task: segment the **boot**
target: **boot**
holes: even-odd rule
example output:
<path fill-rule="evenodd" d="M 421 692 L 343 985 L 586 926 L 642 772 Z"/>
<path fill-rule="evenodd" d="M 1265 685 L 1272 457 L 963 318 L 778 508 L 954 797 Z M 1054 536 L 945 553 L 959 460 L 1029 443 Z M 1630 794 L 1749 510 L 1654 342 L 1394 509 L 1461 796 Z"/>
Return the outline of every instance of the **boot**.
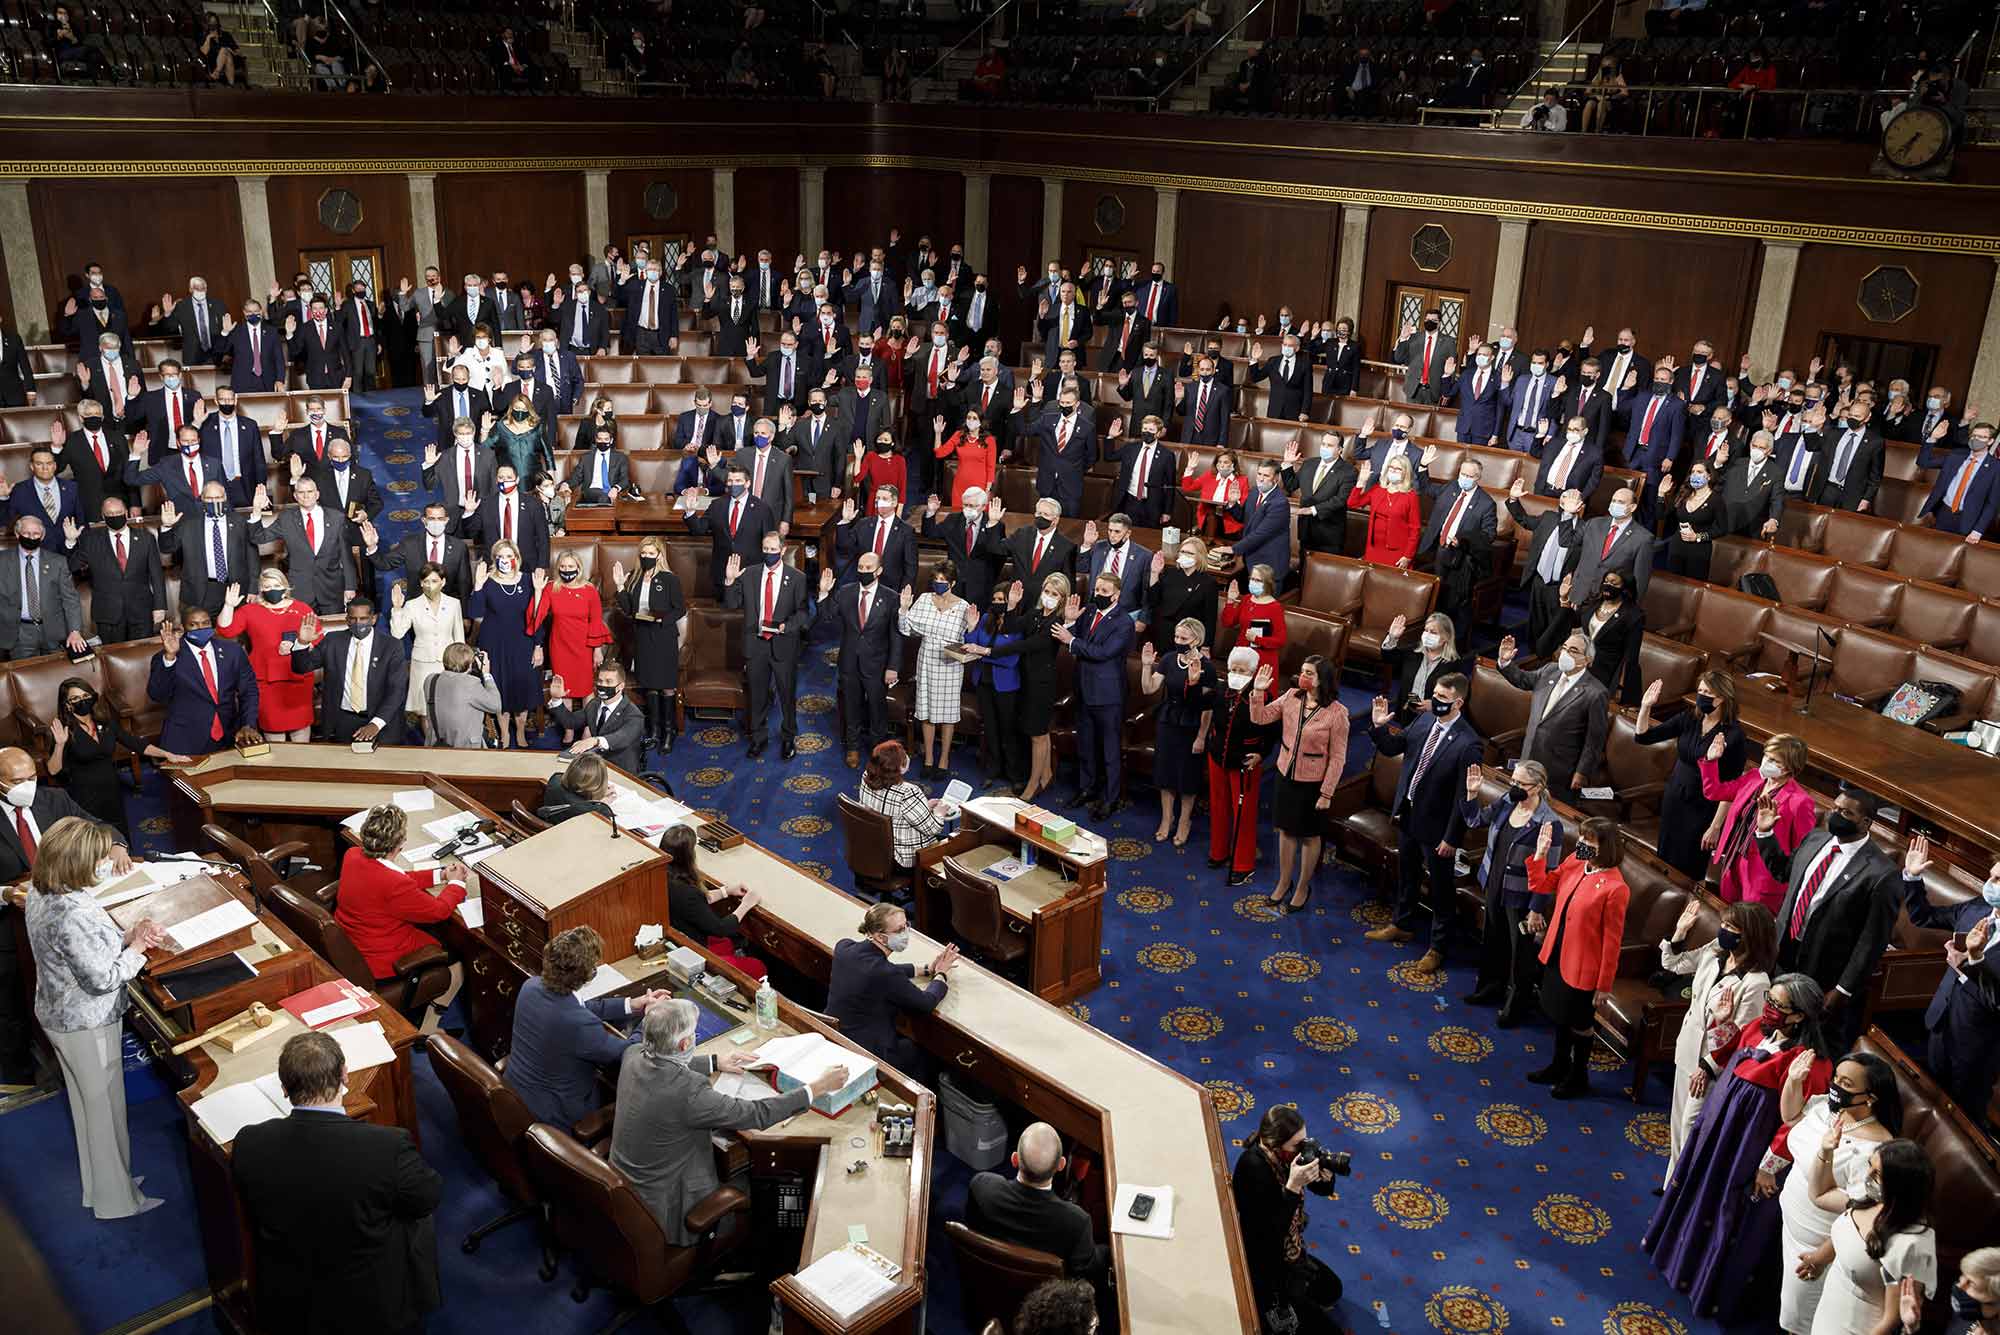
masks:
<path fill-rule="evenodd" d="M 674 726 L 673 693 L 664 691 L 655 693 L 659 712 L 659 739 L 658 748 L 663 755 L 672 751 L 677 735 Z"/>
<path fill-rule="evenodd" d="M 1551 1091 L 1552 1097 L 1563 1100 L 1585 1097 L 1590 1093 L 1588 1077 L 1588 1056 L 1594 1040 L 1592 1033 L 1577 1034 L 1564 1030 L 1561 1039 L 1567 1043 L 1569 1052 L 1568 1072 L 1565 1078 L 1559 1080 Z"/>
<path fill-rule="evenodd" d="M 1570 1072 L 1571 1051 L 1568 1030 L 1559 1028 L 1551 1038 L 1551 1059 L 1548 1065 L 1528 1073 L 1525 1078 L 1531 1083 L 1554 1086 L 1562 1084 L 1569 1078 Z"/>
<path fill-rule="evenodd" d="M 1528 1008 L 1524 992 L 1518 989 L 1508 989 L 1496 1021 L 1497 1027 L 1507 1029 L 1518 1027 L 1525 1022 L 1528 1016 Z"/>

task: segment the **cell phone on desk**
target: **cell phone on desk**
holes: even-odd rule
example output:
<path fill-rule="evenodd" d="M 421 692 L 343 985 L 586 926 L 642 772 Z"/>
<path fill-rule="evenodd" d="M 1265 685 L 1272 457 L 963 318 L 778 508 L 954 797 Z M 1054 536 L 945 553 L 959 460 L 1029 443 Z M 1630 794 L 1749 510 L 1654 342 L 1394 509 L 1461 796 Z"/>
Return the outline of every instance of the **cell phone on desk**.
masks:
<path fill-rule="evenodd" d="M 1136 1195 L 1129 1210 L 1129 1217 L 1138 1221 L 1144 1221 L 1150 1216 L 1155 1204 L 1155 1196 L 1143 1192 Z"/>

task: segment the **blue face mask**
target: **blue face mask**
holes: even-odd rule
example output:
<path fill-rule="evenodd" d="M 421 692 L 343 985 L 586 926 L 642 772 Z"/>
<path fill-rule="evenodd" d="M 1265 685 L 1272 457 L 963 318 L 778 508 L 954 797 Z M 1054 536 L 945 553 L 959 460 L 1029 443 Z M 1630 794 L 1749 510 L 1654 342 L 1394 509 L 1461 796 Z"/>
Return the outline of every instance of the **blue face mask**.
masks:
<path fill-rule="evenodd" d="M 745 492 L 747 488 L 746 484 L 739 482 L 732 482 L 728 484 L 729 495 L 733 498 L 740 498 Z"/>
<path fill-rule="evenodd" d="M 762 554 L 763 563 L 768 567 L 775 567 L 780 564 L 783 558 L 783 552 L 766 552 Z"/>
<path fill-rule="evenodd" d="M 228 505 L 226 501 L 210 501 L 202 503 L 206 517 L 212 519 L 223 519 L 228 513 Z"/>
<path fill-rule="evenodd" d="M 771 443 L 771 438 L 769 434 L 764 432 L 757 432 L 754 437 L 757 447 L 762 448 L 766 447 Z"/>
<path fill-rule="evenodd" d="M 1982 887 L 1982 897 L 1987 904 L 1994 907 L 2000 907 L 2000 880 L 1988 880 Z"/>
<path fill-rule="evenodd" d="M 1458 488 L 1463 492 L 1471 492 L 1477 485 L 1477 478 L 1461 476 L 1457 480 Z"/>
<path fill-rule="evenodd" d="M 1691 475 L 1688 481 L 1689 488 L 1697 491 L 1705 488 L 1708 484 L 1708 478 L 1704 475 Z"/>
<path fill-rule="evenodd" d="M 1391 432 L 1392 439 L 1399 442 L 1406 440 L 1408 436 L 1407 431 L 1401 428 L 1393 428 Z"/>
<path fill-rule="evenodd" d="M 196 647 L 205 647 L 211 642 L 214 632 L 212 627 L 202 627 L 187 630 L 184 637 L 188 642 Z"/>
<path fill-rule="evenodd" d="M 343 459 L 330 459 L 329 462 L 331 468 L 338 472 L 345 472 L 349 466 L 349 460 Z"/>

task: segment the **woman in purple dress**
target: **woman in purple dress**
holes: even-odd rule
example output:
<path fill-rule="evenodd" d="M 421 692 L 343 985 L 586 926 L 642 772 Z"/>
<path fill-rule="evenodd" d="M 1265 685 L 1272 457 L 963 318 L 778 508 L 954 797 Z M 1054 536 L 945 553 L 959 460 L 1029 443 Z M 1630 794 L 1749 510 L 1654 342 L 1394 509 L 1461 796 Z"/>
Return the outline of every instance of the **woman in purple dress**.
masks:
<path fill-rule="evenodd" d="M 1696 1314 L 1729 1322 L 1744 1314 L 1737 1307 L 1754 1286 L 1749 1281 L 1777 1240 L 1781 1221 L 1775 1170 L 1789 1159 L 1785 1137 L 1810 1098 L 1827 1090 L 1837 1055 L 1821 1025 L 1825 994 L 1813 979 L 1794 972 L 1772 982 L 1762 1016 L 1747 1026 L 1729 1066 L 1712 1086 L 1642 1243 L 1673 1287 L 1689 1296 Z"/>
<path fill-rule="evenodd" d="M 503 709 L 496 717 L 500 746 L 528 745 L 528 715 L 540 705 L 544 633 L 528 632 L 528 611 L 535 594 L 521 567 L 520 551 L 511 541 L 495 541 L 488 553 L 493 565 L 481 560 L 475 569 L 473 590 L 465 613 L 478 621 L 477 644 L 487 655 Z"/>

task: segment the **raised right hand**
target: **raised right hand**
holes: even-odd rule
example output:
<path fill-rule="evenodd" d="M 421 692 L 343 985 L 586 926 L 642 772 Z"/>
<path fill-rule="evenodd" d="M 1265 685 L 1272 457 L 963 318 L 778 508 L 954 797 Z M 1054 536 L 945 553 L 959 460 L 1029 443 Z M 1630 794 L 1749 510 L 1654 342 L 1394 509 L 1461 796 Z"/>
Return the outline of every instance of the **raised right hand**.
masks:
<path fill-rule="evenodd" d="M 1722 730 L 1718 730 L 1707 749 L 1706 758 L 1712 762 L 1720 762 L 1727 747 L 1727 738 Z"/>
<path fill-rule="evenodd" d="M 1392 716 L 1392 712 L 1386 697 L 1377 695 L 1371 703 L 1371 721 L 1376 726 L 1384 726 L 1389 722 Z"/>
<path fill-rule="evenodd" d="M 1392 619 L 1385 636 L 1386 641 L 1399 641 L 1407 626 L 1407 619 L 1405 615 L 1399 614 Z"/>
<path fill-rule="evenodd" d="M 1504 667 L 1512 662 L 1518 651 L 1515 639 L 1511 634 L 1503 637 L 1497 648 L 1496 657 L 1497 664 Z"/>
<path fill-rule="evenodd" d="M 1477 800 L 1483 781 L 1483 771 L 1481 766 L 1476 763 L 1469 766 L 1466 773 L 1466 795 L 1469 800 Z"/>
<path fill-rule="evenodd" d="M 1928 838 L 1924 835 L 1918 834 L 1912 837 L 1907 850 L 1903 865 L 1905 877 L 1913 879 L 1922 876 L 1931 863 Z"/>
<path fill-rule="evenodd" d="M 1663 689 L 1663 680 L 1655 679 L 1647 685 L 1642 696 L 1642 706 L 1649 709 L 1657 704 Z"/>

